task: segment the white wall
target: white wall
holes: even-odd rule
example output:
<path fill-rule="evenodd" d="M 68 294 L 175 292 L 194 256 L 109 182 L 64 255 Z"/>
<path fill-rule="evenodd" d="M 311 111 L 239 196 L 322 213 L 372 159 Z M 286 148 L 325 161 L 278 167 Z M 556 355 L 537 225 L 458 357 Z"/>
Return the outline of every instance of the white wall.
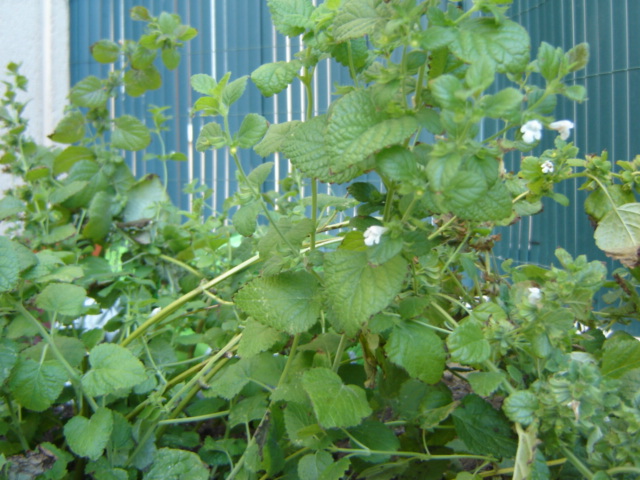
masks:
<path fill-rule="evenodd" d="M 69 87 L 69 15 L 68 0 L 0 0 L 0 80 L 6 79 L 6 65 L 11 61 L 23 64 L 19 72 L 28 78 L 28 91 L 20 97 L 20 101 L 29 101 L 25 111 L 25 116 L 29 121 L 28 133 L 37 143 L 48 144 L 47 134 L 52 133 L 57 122 L 62 118 Z M 12 180 L 3 174 L 0 178 L 0 197 L 2 191 L 11 186 Z M 0 91 L 4 91 L 4 86 L 0 84 Z"/>

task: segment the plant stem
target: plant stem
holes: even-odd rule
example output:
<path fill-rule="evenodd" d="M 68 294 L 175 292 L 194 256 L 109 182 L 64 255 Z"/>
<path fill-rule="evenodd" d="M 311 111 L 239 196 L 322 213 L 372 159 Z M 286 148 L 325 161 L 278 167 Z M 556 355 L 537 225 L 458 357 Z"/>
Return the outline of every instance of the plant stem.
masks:
<path fill-rule="evenodd" d="M 14 426 L 14 432 L 18 437 L 23 451 L 31 450 L 25 436 L 20 426 L 20 422 L 18 417 L 15 412 L 12 401 L 8 394 L 4 393 L 3 396 L 12 422 Z"/>
<path fill-rule="evenodd" d="M 177 310 L 190 300 L 223 281 L 246 268 L 260 261 L 259 255 L 254 255 L 238 265 L 230 269 L 212 280 L 201 285 L 189 292 L 185 294 L 154 315 L 149 318 L 128 336 L 120 342 L 120 346 L 126 346 L 141 335 L 148 329 L 168 316 Z"/>
<path fill-rule="evenodd" d="M 194 275 L 200 278 L 205 278 L 205 275 L 204 275 L 185 263 L 181 261 L 169 256 L 161 253 L 158 257 L 166 261 L 174 264 L 188 271 Z"/>
<path fill-rule="evenodd" d="M 342 334 L 335 356 L 334 361 L 332 367 L 333 372 L 337 372 L 338 369 L 340 365 L 342 356 L 344 352 L 346 343 L 346 335 Z"/>
<path fill-rule="evenodd" d="M 334 447 L 333 446 L 326 449 L 332 452 L 338 453 L 357 454 L 366 456 L 375 455 L 383 455 L 410 458 L 423 461 L 444 460 L 467 459 L 474 459 L 483 460 L 491 462 L 495 462 L 496 458 L 481 455 L 461 454 L 423 454 L 416 452 L 394 451 L 386 451 L 366 449 L 354 449 Z"/>
<path fill-rule="evenodd" d="M 457 218 L 458 217 L 454 216 L 453 217 L 435 231 L 430 235 L 428 236 L 428 240 L 432 240 L 436 237 L 453 223 Z"/>
<path fill-rule="evenodd" d="M 230 411 L 226 409 L 226 411 L 217 412 L 212 414 L 201 415 L 192 417 L 188 417 L 177 419 L 167 419 L 159 421 L 157 425 L 181 424 L 186 423 L 192 423 L 204 421 L 218 418 L 223 417 L 228 415 Z"/>
<path fill-rule="evenodd" d="M 32 322 L 48 345 L 54 355 L 66 370 L 73 385 L 77 392 L 87 400 L 93 411 L 97 411 L 99 407 L 93 398 L 85 393 L 82 386 L 80 377 L 76 371 L 67 361 L 57 347 L 49 334 L 39 321 L 26 309 L 22 303 L 16 302 L 16 306 L 19 311 Z"/>
<path fill-rule="evenodd" d="M 587 480 L 591 480 L 594 478 L 594 474 L 590 470 L 565 446 L 560 446 L 565 456 L 574 466 Z"/>

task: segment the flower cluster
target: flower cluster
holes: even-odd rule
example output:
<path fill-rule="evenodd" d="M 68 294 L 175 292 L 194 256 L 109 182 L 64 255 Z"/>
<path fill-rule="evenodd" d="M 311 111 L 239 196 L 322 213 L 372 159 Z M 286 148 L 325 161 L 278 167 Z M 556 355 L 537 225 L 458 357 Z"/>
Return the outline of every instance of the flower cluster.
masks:
<path fill-rule="evenodd" d="M 540 140 L 542 136 L 542 132 L 543 126 L 539 120 L 530 120 L 523 125 L 520 129 L 522 136 L 522 140 L 526 143 L 530 144 Z M 560 120 L 549 124 L 549 128 L 558 132 L 562 140 L 567 140 L 570 135 L 571 131 L 574 127 L 574 123 L 569 120 Z"/>
<path fill-rule="evenodd" d="M 387 231 L 387 228 L 380 226 L 373 225 L 367 228 L 364 233 L 364 242 L 366 246 L 371 246 L 376 245 L 380 243 L 381 236 Z"/>

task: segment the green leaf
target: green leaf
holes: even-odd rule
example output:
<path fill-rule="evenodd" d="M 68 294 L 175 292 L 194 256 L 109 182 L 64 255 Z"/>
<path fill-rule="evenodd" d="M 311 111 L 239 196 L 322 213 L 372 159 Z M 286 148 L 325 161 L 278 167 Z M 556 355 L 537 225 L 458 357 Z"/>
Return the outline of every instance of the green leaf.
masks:
<path fill-rule="evenodd" d="M 130 9 L 130 15 L 133 20 L 142 21 L 148 21 L 153 20 L 147 8 L 140 6 L 135 6 Z"/>
<path fill-rule="evenodd" d="M 389 118 L 376 107 L 370 93 L 366 91 L 358 90 L 344 96 L 333 104 L 326 131 L 326 143 L 328 143 L 328 152 L 331 159 L 330 168 L 336 171 L 341 171 L 364 160 L 370 155 L 386 147 L 402 142 L 416 131 L 418 124 L 416 119 L 410 115 L 398 118 Z"/>
<path fill-rule="evenodd" d="M 162 85 L 162 78 L 159 71 L 152 65 L 139 68 L 133 68 L 125 72 L 124 78 L 125 88 L 125 92 L 129 95 L 135 97 L 141 96 L 149 90 L 154 90 L 160 88 Z M 155 58 L 155 53 L 153 55 Z"/>
<path fill-rule="evenodd" d="M 254 147 L 254 151 L 260 156 L 265 157 L 281 150 L 282 146 L 294 129 L 298 127 L 302 122 L 298 120 L 277 124 L 270 124 L 266 133 L 262 140 Z"/>
<path fill-rule="evenodd" d="M 573 85 L 565 88 L 562 92 L 562 94 L 572 101 L 580 103 L 587 100 L 587 91 L 585 87 L 581 85 Z"/>
<path fill-rule="evenodd" d="M 212 122 L 205 125 L 200 132 L 196 142 L 196 151 L 202 152 L 212 148 L 217 149 L 227 145 L 227 140 L 221 126 L 218 123 Z"/>
<path fill-rule="evenodd" d="M 162 183 L 158 177 L 154 175 L 149 175 L 142 179 L 134 186 L 129 191 L 127 195 L 127 203 L 124 210 L 123 216 L 124 222 L 134 222 L 139 220 L 152 219 L 156 217 L 161 206 L 169 201 L 169 197 Z"/>
<path fill-rule="evenodd" d="M 143 480 L 205 480 L 209 479 L 209 471 L 197 454 L 189 451 L 167 448 L 162 448 L 157 451 L 154 461 L 150 470 L 143 476 Z"/>
<path fill-rule="evenodd" d="M 36 304 L 39 308 L 52 313 L 57 313 L 61 315 L 74 316 L 78 316 L 83 312 L 86 293 L 85 289 L 76 285 L 60 283 L 48 285 L 36 298 Z"/>
<path fill-rule="evenodd" d="M 489 59 L 485 57 L 481 57 L 477 59 L 470 65 L 465 74 L 465 81 L 468 87 L 475 92 L 481 92 L 485 90 L 493 83 L 495 76 L 495 64 Z"/>
<path fill-rule="evenodd" d="M 296 36 L 302 34 L 307 28 L 312 28 L 313 24 L 310 18 L 314 8 L 310 0 L 268 0 L 267 4 L 272 16 L 272 21 L 276 29 L 285 36 Z"/>
<path fill-rule="evenodd" d="M 260 115 L 254 113 L 250 113 L 244 117 L 244 118 L 237 134 L 236 139 L 237 145 L 241 148 L 251 148 L 261 140 L 267 131 L 268 123 L 266 119 Z"/>
<path fill-rule="evenodd" d="M 28 358 L 20 358 L 11 373 L 9 380 L 9 387 L 16 401 L 26 408 L 38 412 L 43 411 L 50 407 L 60 394 L 68 378 L 68 374 L 62 365 L 57 361 L 37 362 Z"/>
<path fill-rule="evenodd" d="M 260 212 L 262 208 L 258 201 L 253 201 L 240 207 L 234 214 L 232 218 L 232 222 L 237 232 L 246 237 L 252 236 L 255 232 L 257 225 L 257 216 Z"/>
<path fill-rule="evenodd" d="M 19 261 L 15 254 L 14 248 L 12 242 L 6 237 L 0 235 L 0 293 L 10 291 L 17 286 L 19 279 L 20 266 Z"/>
<path fill-rule="evenodd" d="M 0 341 L 0 385 L 4 383 L 9 377 L 10 373 L 17 361 L 19 352 L 17 343 L 3 337 Z"/>
<path fill-rule="evenodd" d="M 376 8 L 376 2 L 373 0 L 345 0 L 335 16 L 333 28 L 334 38 L 336 42 L 343 42 L 349 39 L 356 38 L 371 34 L 377 31 L 385 21 L 384 17 L 381 17 Z"/>
<path fill-rule="evenodd" d="M 47 136 L 53 141 L 58 143 L 69 144 L 74 143 L 82 139 L 85 134 L 85 119 L 81 112 L 76 111 L 67 114 L 57 125 L 53 133 Z"/>
<path fill-rule="evenodd" d="M 505 185 L 502 181 L 498 180 L 483 194 L 468 203 L 454 201 L 451 207 L 452 212 L 461 218 L 468 219 L 473 219 L 479 221 L 497 221 L 509 217 L 512 213 L 512 204 L 511 197 Z M 455 194 L 453 190 L 448 190 L 451 195 Z"/>
<path fill-rule="evenodd" d="M 470 452 L 474 454 L 502 457 L 513 457 L 516 452 L 516 443 L 512 437 L 512 430 L 508 421 L 486 401 L 474 394 L 470 394 L 462 399 L 461 404 L 453 413 L 454 424 L 459 437 L 463 440 Z"/>
<path fill-rule="evenodd" d="M 561 75 L 561 70 L 562 64 L 565 59 L 564 53 L 561 48 L 555 48 L 546 42 L 542 42 L 538 50 L 537 58 L 537 62 L 540 73 L 547 82 L 554 80 L 560 76 L 564 76 L 566 73 L 566 64 Z"/>
<path fill-rule="evenodd" d="M 356 177 L 360 172 L 357 167 L 336 168 L 331 158 L 325 138 L 327 115 L 319 115 L 297 126 L 282 144 L 282 152 L 291 162 L 297 168 L 306 176 L 318 179 L 328 183 L 342 183 Z"/>
<path fill-rule="evenodd" d="M 536 420 L 536 411 L 539 406 L 537 395 L 530 391 L 517 391 L 510 394 L 505 400 L 503 406 L 503 410 L 509 419 L 514 422 L 527 426 Z"/>
<path fill-rule="evenodd" d="M 604 377 L 614 378 L 619 378 L 628 372 L 634 369 L 640 368 L 640 342 L 632 336 L 622 332 L 619 332 L 606 340 L 603 346 L 602 366 L 601 371 Z"/>
<path fill-rule="evenodd" d="M 214 78 L 209 75 L 205 74 L 195 74 L 191 76 L 190 82 L 193 89 L 199 93 L 209 95 L 216 93 L 216 88 L 218 84 Z"/>
<path fill-rule="evenodd" d="M 243 287 L 235 296 L 235 302 L 239 307 L 256 320 L 275 329 L 293 334 L 308 331 L 316 322 L 319 317 L 322 305 L 319 293 L 319 284 L 314 276 L 304 271 L 287 272 L 271 277 L 260 277 L 253 280 Z"/>
<path fill-rule="evenodd" d="M 310 397 L 316 416 L 320 425 L 326 428 L 345 428 L 355 426 L 361 423 L 362 419 L 370 415 L 372 411 L 367 401 L 365 391 L 360 387 L 353 385 L 344 385 L 340 377 L 334 372 L 327 368 L 314 368 L 304 372 L 302 384 L 304 389 Z"/>
<path fill-rule="evenodd" d="M 79 456 L 87 457 L 95 461 L 101 456 L 109 441 L 113 427 L 113 418 L 111 410 L 101 407 L 88 419 L 81 416 L 76 416 L 70 419 L 66 424 L 64 428 L 64 434 L 67 442 L 71 450 Z"/>
<path fill-rule="evenodd" d="M 612 209 L 602 220 L 598 225 L 594 234 L 597 246 L 606 253 L 606 255 L 619 261 L 630 268 L 635 267 L 639 262 L 638 252 L 640 248 L 640 203 L 629 203 Z"/>
<path fill-rule="evenodd" d="M 588 43 L 581 43 L 570 49 L 566 54 L 566 57 L 570 72 L 578 71 L 586 67 L 587 63 L 588 65 L 590 55 Z"/>
<path fill-rule="evenodd" d="M 170 47 L 168 48 L 163 48 L 161 54 L 162 61 L 165 67 L 170 70 L 174 70 L 179 66 L 181 57 L 180 53 L 176 47 Z"/>
<path fill-rule="evenodd" d="M 251 73 L 251 79 L 265 97 L 270 97 L 282 91 L 297 77 L 298 73 L 302 67 L 302 61 L 295 59 L 290 61 L 282 61 L 263 64 Z"/>
<path fill-rule="evenodd" d="M 106 236 L 110 230 L 112 222 L 111 207 L 114 200 L 111 195 L 103 191 L 96 193 L 90 205 L 87 213 L 89 219 L 82 232 L 84 236 L 96 242 L 101 242 Z"/>
<path fill-rule="evenodd" d="M 137 87 L 146 92 L 143 79 L 145 75 L 149 79 L 155 79 L 152 81 L 160 83 L 155 88 L 161 85 L 162 80 L 159 76 L 158 70 L 152 65 L 157 55 L 156 49 L 150 49 L 146 48 L 142 45 L 138 44 L 135 49 L 130 58 L 131 62 L 131 66 L 134 70 L 145 71 L 147 72 L 139 72 L 125 73 L 125 81 L 128 73 L 130 75 L 130 79 L 136 82 L 136 77 L 143 82 Z"/>
<path fill-rule="evenodd" d="M 529 61 L 530 40 L 527 31 L 520 25 L 510 20 L 506 20 L 499 23 L 493 18 L 485 17 L 474 17 L 466 20 L 459 25 L 459 33 L 449 46 L 451 50 L 458 58 L 467 63 L 471 64 L 479 58 L 487 58 L 493 60 L 496 66 L 496 70 L 501 73 L 518 73 L 524 71 Z"/>
<path fill-rule="evenodd" d="M 483 397 L 489 396 L 495 392 L 501 384 L 505 378 L 503 374 L 498 372 L 473 372 L 467 375 L 467 378 L 474 392 Z"/>
<path fill-rule="evenodd" d="M 131 388 L 146 380 L 145 369 L 141 362 L 127 349 L 115 344 L 104 343 L 93 348 L 88 356 L 92 368 L 82 377 L 82 383 L 86 393 L 92 396 L 104 395 Z"/>
<path fill-rule="evenodd" d="M 25 205 L 22 201 L 11 195 L 7 195 L 0 199 L 0 221 L 24 211 Z M 0 277 L 2 276 L 0 273 Z"/>
<path fill-rule="evenodd" d="M 284 339 L 285 335 L 276 329 L 248 318 L 241 339 L 238 345 L 238 354 L 243 358 L 248 358 L 262 352 L 270 349 L 271 347 Z"/>
<path fill-rule="evenodd" d="M 398 182 L 410 182 L 418 177 L 417 160 L 414 154 L 405 148 L 398 146 L 393 146 L 380 152 L 376 156 L 376 165 L 379 172 L 385 177 Z"/>
<path fill-rule="evenodd" d="M 431 330 L 426 327 L 413 323 L 403 323 L 394 327 L 385 348 L 389 359 L 396 364 L 404 368 L 411 376 L 433 385 L 440 380 L 444 371 L 446 356 L 442 340 Z"/>
<path fill-rule="evenodd" d="M 267 407 L 266 393 L 261 393 L 249 397 L 239 401 L 232 406 L 229 415 L 229 424 L 230 428 L 240 425 L 248 424 L 254 420 L 260 420 L 265 414 Z"/>
<path fill-rule="evenodd" d="M 299 478 L 307 480 L 320 480 L 322 474 L 334 461 L 330 453 L 321 450 L 314 453 L 305 455 L 299 460 L 297 470 Z"/>
<path fill-rule="evenodd" d="M 400 443 L 395 433 L 388 427 L 379 421 L 372 419 L 368 419 L 361 424 L 350 429 L 349 432 L 358 443 L 352 441 L 352 448 L 361 448 L 364 446 L 371 450 L 390 452 L 396 452 L 400 447 Z M 362 460 L 369 463 L 380 463 L 388 461 L 392 455 L 370 454 L 369 452 L 358 457 Z"/>
<path fill-rule="evenodd" d="M 340 250 L 326 254 L 324 264 L 326 297 L 334 315 L 333 321 L 337 329 L 344 331 L 349 335 L 353 335 L 368 319 L 372 315 L 386 307 L 401 289 L 407 272 L 407 264 L 401 256 L 397 256 L 382 264 L 375 266 L 369 264 L 367 253 L 360 251 Z"/>
<path fill-rule="evenodd" d="M 112 147 L 133 151 L 140 150 L 148 146 L 151 141 L 150 133 L 147 127 L 139 120 L 135 117 L 128 115 L 124 115 L 114 120 L 114 128 L 112 134 Z"/>
<path fill-rule="evenodd" d="M 75 84 L 70 93 L 69 97 L 72 103 L 80 107 L 95 108 L 99 108 L 105 106 L 109 96 L 100 79 L 94 76 L 89 76 Z"/>
<path fill-rule="evenodd" d="M 470 319 L 468 319 L 457 327 L 447 338 L 447 346 L 453 361 L 465 364 L 478 364 L 487 360 L 491 353 L 491 347 L 488 341 L 484 336 L 481 323 Z"/>
<path fill-rule="evenodd" d="M 81 160 L 91 160 L 95 159 L 95 154 L 90 148 L 79 146 L 70 146 L 66 148 L 55 157 L 53 163 L 53 174 L 56 176 L 67 171 L 77 162 Z"/>
<path fill-rule="evenodd" d="M 85 357 L 86 353 L 83 343 L 77 338 L 58 335 L 52 338 L 55 346 L 71 367 L 78 367 Z M 56 361 L 57 357 L 46 342 L 39 342 L 39 343 L 22 351 L 24 358 L 30 358 L 35 361 L 39 361 L 43 359 L 46 361 Z"/>
<path fill-rule="evenodd" d="M 240 99 L 244 92 L 246 88 L 247 81 L 249 77 L 245 75 L 227 84 L 224 88 L 222 92 L 222 100 L 224 104 L 228 107 Z"/>
<path fill-rule="evenodd" d="M 247 176 L 248 181 L 254 188 L 259 190 L 262 186 L 264 182 L 268 179 L 274 166 L 274 162 L 266 162 L 259 165 L 250 172 Z"/>
<path fill-rule="evenodd" d="M 498 92 L 494 95 L 486 95 L 481 98 L 480 105 L 485 115 L 492 118 L 496 118 L 509 117 L 515 114 L 519 113 L 524 98 L 521 92 L 513 88 L 507 88 Z"/>
<path fill-rule="evenodd" d="M 93 57 L 98 62 L 106 64 L 115 62 L 119 58 L 120 48 L 115 42 L 107 39 L 102 39 L 90 46 L 90 50 Z"/>

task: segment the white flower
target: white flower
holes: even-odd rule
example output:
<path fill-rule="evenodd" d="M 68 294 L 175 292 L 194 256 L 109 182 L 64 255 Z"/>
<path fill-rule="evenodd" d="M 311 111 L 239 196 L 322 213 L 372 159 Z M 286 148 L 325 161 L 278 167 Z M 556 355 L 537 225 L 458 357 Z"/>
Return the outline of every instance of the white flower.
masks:
<path fill-rule="evenodd" d="M 543 125 L 537 120 L 531 120 L 522 125 L 520 130 L 524 136 L 522 138 L 525 143 L 533 143 L 541 139 Z"/>
<path fill-rule="evenodd" d="M 571 131 L 574 127 L 574 123 L 569 120 L 560 120 L 549 124 L 549 128 L 558 131 L 562 140 L 566 140 L 570 135 Z"/>
<path fill-rule="evenodd" d="M 364 233 L 364 242 L 366 246 L 371 246 L 379 244 L 381 236 L 387 231 L 387 228 L 380 226 L 375 225 L 367 228 Z"/>
<path fill-rule="evenodd" d="M 528 301 L 533 304 L 538 304 L 542 298 L 542 294 L 540 288 L 535 287 L 531 287 L 527 290 L 529 290 Z"/>
<path fill-rule="evenodd" d="M 546 173 L 545 174 L 549 173 L 553 173 L 554 169 L 554 164 L 550 161 L 545 161 L 541 166 L 542 173 Z"/>

